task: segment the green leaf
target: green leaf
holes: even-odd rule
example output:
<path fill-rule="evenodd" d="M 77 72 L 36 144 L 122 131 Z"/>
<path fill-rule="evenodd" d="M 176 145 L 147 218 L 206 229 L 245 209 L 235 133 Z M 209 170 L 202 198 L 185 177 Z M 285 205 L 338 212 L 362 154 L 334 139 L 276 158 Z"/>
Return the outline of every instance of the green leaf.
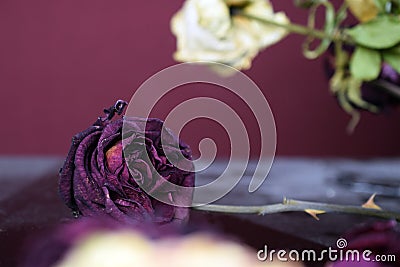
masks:
<path fill-rule="evenodd" d="M 399 73 L 400 73 L 400 47 L 395 47 L 397 48 L 382 51 L 383 60 L 389 64 L 391 66 Z"/>
<path fill-rule="evenodd" d="M 342 90 L 338 91 L 336 95 L 337 95 L 339 104 L 345 112 L 352 115 L 355 111 L 353 106 L 350 103 L 347 98 L 347 90 L 345 87 L 344 90 Z"/>
<path fill-rule="evenodd" d="M 349 102 L 347 98 L 347 90 L 341 90 L 335 95 L 337 95 L 340 106 L 350 115 L 351 115 L 351 119 L 347 126 L 347 130 L 346 130 L 349 134 L 353 133 L 356 126 L 357 126 L 360 119 L 360 115 L 358 111 L 354 109 L 352 105 Z"/>
<path fill-rule="evenodd" d="M 377 78 L 380 72 L 381 66 L 381 57 L 378 51 L 362 47 L 357 47 L 350 61 L 350 71 L 353 77 L 363 80 L 368 81 L 373 80 Z"/>
<path fill-rule="evenodd" d="M 344 90 L 342 89 L 347 87 L 346 83 L 344 80 L 344 70 L 340 69 L 339 70 L 337 69 L 332 77 L 329 82 L 331 92 L 336 93 L 340 90 Z"/>
<path fill-rule="evenodd" d="M 359 24 L 352 28 L 347 30 L 346 33 L 350 35 L 357 44 L 370 48 L 377 49 L 381 49 L 390 48 L 394 46 L 400 42 L 400 22 L 398 18 L 387 15 L 379 16 L 373 20 L 363 24 Z"/>
<path fill-rule="evenodd" d="M 377 107 L 369 103 L 362 98 L 361 89 L 362 83 L 363 82 L 359 80 L 354 78 L 349 78 L 348 84 L 347 95 L 348 100 L 354 105 L 368 110 L 371 112 L 376 112 L 378 111 Z"/>

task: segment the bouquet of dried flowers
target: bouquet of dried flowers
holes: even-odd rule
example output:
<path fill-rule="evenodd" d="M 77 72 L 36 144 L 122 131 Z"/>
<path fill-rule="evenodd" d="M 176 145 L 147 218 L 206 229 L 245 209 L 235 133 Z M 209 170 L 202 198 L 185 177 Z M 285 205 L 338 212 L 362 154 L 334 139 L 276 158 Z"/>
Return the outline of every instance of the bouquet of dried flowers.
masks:
<path fill-rule="evenodd" d="M 309 14 L 307 25 L 294 24 L 283 12 L 274 12 L 271 2 L 267 0 L 187 0 L 180 11 L 175 14 L 171 21 L 172 31 L 177 39 L 177 50 L 174 55 L 175 60 L 183 62 L 200 61 L 212 61 L 229 65 L 240 70 L 250 69 L 252 61 L 259 51 L 277 43 L 287 35 L 293 33 L 307 36 L 302 47 L 304 57 L 314 59 L 324 55 L 330 55 L 329 64 L 331 69 L 330 90 L 337 98 L 342 108 L 353 117 L 349 127 L 350 132 L 358 122 L 360 109 L 377 112 L 387 105 L 394 103 L 398 104 L 400 97 L 400 2 L 396 0 L 344 0 L 339 8 L 335 9 L 334 4 L 328 0 L 296 0 L 295 4 L 308 10 Z M 321 29 L 316 29 L 316 13 L 319 8 L 324 8 L 325 20 Z M 351 27 L 347 26 L 349 14 L 353 16 Z M 313 46 L 315 40 L 321 40 L 317 46 Z"/>

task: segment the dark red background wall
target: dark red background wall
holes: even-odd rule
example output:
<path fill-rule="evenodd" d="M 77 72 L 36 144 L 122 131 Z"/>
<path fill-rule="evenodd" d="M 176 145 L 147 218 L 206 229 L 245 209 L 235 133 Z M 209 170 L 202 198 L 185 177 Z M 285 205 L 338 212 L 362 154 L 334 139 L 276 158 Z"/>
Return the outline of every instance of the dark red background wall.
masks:
<path fill-rule="evenodd" d="M 172 54 L 175 48 L 175 39 L 170 31 L 169 22 L 171 17 L 182 5 L 183 1 L 159 0 L 138 1 L 126 0 L 1 0 L 0 5 L 0 51 L 1 125 L 0 154 L 65 154 L 73 134 L 87 127 L 101 112 L 104 107 L 108 107 L 118 98 L 129 100 L 137 87 L 154 73 L 174 64 Z M 264 51 L 256 59 L 251 70 L 246 72 L 262 89 L 269 101 L 275 116 L 278 136 L 278 155 L 339 156 L 400 156 L 400 111 L 380 116 L 363 114 L 361 122 L 353 135 L 346 134 L 345 128 L 350 118 L 339 107 L 329 92 L 321 60 L 309 61 L 302 57 L 300 47 L 303 37 L 291 35 L 280 43 Z M 217 134 L 222 130 L 215 124 L 189 124 L 184 133 L 185 140 L 193 146 L 203 136 L 214 133 L 221 144 L 221 155 L 227 155 L 226 138 Z M 292 6 L 292 1 L 273 1 L 276 10 L 284 10 L 295 22 L 305 22 L 305 12 Z M 211 95 L 235 105 L 239 101 L 222 92 L 206 86 L 202 87 L 196 86 L 192 93 L 196 95 Z M 154 113 L 161 117 L 165 116 L 173 103 L 165 100 Z M 249 121 L 250 129 L 256 127 L 255 122 Z M 257 138 L 251 145 L 257 147 Z M 189 93 L 180 97 L 192 97 Z"/>

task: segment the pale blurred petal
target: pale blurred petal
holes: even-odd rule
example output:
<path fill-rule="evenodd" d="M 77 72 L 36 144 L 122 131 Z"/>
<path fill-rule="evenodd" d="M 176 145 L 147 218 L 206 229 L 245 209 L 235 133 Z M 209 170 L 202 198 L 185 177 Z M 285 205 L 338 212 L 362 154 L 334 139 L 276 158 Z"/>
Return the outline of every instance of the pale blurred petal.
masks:
<path fill-rule="evenodd" d="M 238 69 L 247 69 L 251 67 L 251 62 L 261 49 L 263 49 L 279 41 L 287 34 L 286 30 L 280 27 L 265 24 L 258 21 L 230 13 L 230 8 L 241 8 L 243 12 L 251 15 L 285 24 L 290 22 L 283 12 L 274 13 L 270 2 L 265 0 L 231 0 L 227 1 L 219 0 L 187 0 L 181 10 L 172 18 L 171 25 L 172 32 L 177 36 L 177 50 L 174 55 L 174 59 L 182 62 L 205 61 L 212 61 L 226 64 Z"/>
<path fill-rule="evenodd" d="M 375 0 L 345 0 L 348 5 L 351 12 L 359 21 L 364 22 L 371 20 L 376 17 L 379 11 L 379 10 L 375 2 Z"/>

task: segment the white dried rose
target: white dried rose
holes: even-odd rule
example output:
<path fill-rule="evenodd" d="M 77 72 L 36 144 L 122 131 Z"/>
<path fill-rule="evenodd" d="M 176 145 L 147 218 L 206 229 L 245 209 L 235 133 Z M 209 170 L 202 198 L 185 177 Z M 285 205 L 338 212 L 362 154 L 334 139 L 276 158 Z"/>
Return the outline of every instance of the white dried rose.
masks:
<path fill-rule="evenodd" d="M 172 19 L 171 24 L 172 32 L 177 36 L 177 50 L 174 55 L 174 59 L 181 62 L 208 61 L 223 63 L 239 69 L 247 69 L 251 67 L 251 62 L 261 49 L 263 49 L 281 40 L 288 33 L 284 28 L 263 23 L 257 20 L 241 16 L 237 11 L 263 19 L 271 20 L 283 24 L 288 24 L 289 20 L 283 12 L 274 13 L 270 2 L 265 0 L 187 0 L 181 10 L 176 13 Z"/>

